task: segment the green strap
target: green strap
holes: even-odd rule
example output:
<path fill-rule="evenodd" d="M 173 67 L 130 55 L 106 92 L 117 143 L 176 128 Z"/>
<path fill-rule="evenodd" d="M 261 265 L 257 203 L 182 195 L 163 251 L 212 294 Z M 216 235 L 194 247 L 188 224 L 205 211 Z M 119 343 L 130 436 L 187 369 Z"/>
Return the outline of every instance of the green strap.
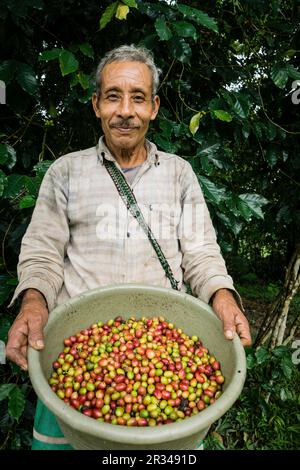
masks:
<path fill-rule="evenodd" d="M 165 272 L 167 277 L 170 281 L 172 288 L 178 291 L 178 282 L 174 277 L 170 266 L 164 255 L 160 246 L 153 234 L 150 228 L 146 222 L 134 195 L 123 174 L 117 167 L 113 161 L 110 161 L 103 157 L 103 162 L 115 185 L 124 203 L 127 208 L 138 222 L 147 236 L 160 261 L 161 265 Z"/>

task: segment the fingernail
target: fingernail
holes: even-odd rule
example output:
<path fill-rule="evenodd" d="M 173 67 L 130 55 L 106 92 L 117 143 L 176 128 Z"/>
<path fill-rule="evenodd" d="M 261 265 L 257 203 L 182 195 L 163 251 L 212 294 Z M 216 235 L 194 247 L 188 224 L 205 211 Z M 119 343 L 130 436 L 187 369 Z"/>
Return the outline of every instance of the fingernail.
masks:
<path fill-rule="evenodd" d="M 42 340 L 38 340 L 36 341 L 36 345 L 39 349 L 40 348 L 44 347 L 44 344 Z"/>
<path fill-rule="evenodd" d="M 225 335 L 227 339 L 233 339 L 233 332 L 230 330 L 226 330 Z"/>
<path fill-rule="evenodd" d="M 28 367 L 27 369 L 27 365 L 21 365 L 21 367 L 23 371 L 27 371 Z"/>

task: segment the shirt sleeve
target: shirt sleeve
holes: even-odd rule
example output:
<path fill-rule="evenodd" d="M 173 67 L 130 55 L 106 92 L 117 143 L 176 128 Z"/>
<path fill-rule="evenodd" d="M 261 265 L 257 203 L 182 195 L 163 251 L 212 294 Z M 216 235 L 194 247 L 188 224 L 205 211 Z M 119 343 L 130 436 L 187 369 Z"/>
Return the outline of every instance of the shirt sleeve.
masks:
<path fill-rule="evenodd" d="M 220 248 L 217 242 L 216 235 L 206 203 L 197 178 L 189 163 L 187 162 L 182 174 L 182 211 L 180 225 L 180 232 L 179 236 L 181 249 L 183 255 L 182 264 L 184 281 L 190 284 L 193 295 L 208 303 L 215 292 L 219 289 L 226 288 L 232 291 L 242 311 L 243 307 L 241 299 L 234 287 L 232 278 L 228 274 L 224 260 L 221 254 Z"/>
<path fill-rule="evenodd" d="M 68 179 L 62 172 L 57 170 L 58 165 L 56 161 L 48 170 L 45 175 L 40 188 L 38 197 L 30 223 L 22 240 L 21 247 L 17 269 L 19 283 L 15 291 L 12 299 L 8 307 L 12 306 L 18 297 L 25 289 L 32 288 L 39 290 L 45 297 L 49 311 L 54 308 L 57 296 L 62 286 L 64 277 L 64 260 L 69 239 L 69 227 L 67 213 L 68 187 Z"/>

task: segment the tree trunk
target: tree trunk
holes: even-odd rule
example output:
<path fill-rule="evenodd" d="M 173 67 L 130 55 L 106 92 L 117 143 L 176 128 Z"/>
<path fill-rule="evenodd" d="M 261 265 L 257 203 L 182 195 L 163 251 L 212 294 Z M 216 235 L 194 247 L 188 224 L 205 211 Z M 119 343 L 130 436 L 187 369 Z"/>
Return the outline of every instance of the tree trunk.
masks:
<path fill-rule="evenodd" d="M 300 285 L 300 244 L 297 244 L 286 271 L 285 282 L 279 294 L 275 300 L 270 310 L 265 316 L 255 342 L 255 346 L 257 346 L 268 343 L 270 340 L 270 347 L 273 348 L 284 343 L 286 329 L 290 305 L 293 298 L 296 294 Z M 291 333 L 295 334 L 299 320 L 297 318 L 294 323 L 295 328 L 291 329 L 289 336 L 293 340 Z"/>
<path fill-rule="evenodd" d="M 284 334 L 285 332 L 287 319 L 291 300 L 290 298 L 285 300 L 282 310 L 279 312 L 278 319 L 275 324 L 271 339 L 271 343 L 270 345 L 272 349 L 279 345 L 281 345 L 283 341 Z"/>
<path fill-rule="evenodd" d="M 300 315 L 298 315 L 294 320 L 290 328 L 290 330 L 287 337 L 285 339 L 283 343 L 285 345 L 287 345 L 293 341 L 297 330 L 300 326 Z"/>

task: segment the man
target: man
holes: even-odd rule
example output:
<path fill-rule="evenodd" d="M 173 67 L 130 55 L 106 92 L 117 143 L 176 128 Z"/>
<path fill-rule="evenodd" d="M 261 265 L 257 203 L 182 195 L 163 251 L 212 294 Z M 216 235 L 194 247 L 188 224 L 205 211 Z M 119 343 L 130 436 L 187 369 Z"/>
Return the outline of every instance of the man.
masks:
<path fill-rule="evenodd" d="M 155 145 L 145 139 L 150 121 L 154 120 L 159 110 L 160 101 L 156 94 L 159 74 L 150 52 L 145 49 L 132 46 L 122 46 L 106 54 L 97 68 L 97 89 L 93 96 L 93 106 L 96 116 L 100 119 L 104 135 L 96 147 L 63 156 L 52 164 L 44 178 L 31 222 L 23 239 L 18 267 L 19 283 L 10 305 L 22 294 L 20 313 L 10 329 L 6 352 L 8 357 L 26 371 L 27 367 L 26 355 L 28 342 L 35 349 L 43 349 L 43 329 L 47 322 L 48 314 L 55 306 L 84 291 L 107 284 L 135 282 L 170 287 L 169 282 L 147 237 L 130 236 L 138 233 L 137 222 L 123 206 L 123 211 L 119 206 L 120 196 L 104 164 L 104 159 L 114 161 L 117 167 L 123 171 L 134 193 L 139 205 L 149 212 L 155 207 L 173 207 L 170 213 L 163 212 L 159 215 L 169 226 L 172 235 L 177 234 L 182 220 L 188 220 L 178 240 L 176 236 L 162 237 L 159 242 L 181 290 L 189 282 L 194 295 L 211 304 L 215 312 L 223 323 L 225 337 L 230 340 L 237 333 L 245 346 L 251 344 L 249 325 L 241 309 L 241 303 L 226 269 L 200 187 L 189 163 L 177 156 L 158 151 Z M 186 217 L 190 207 L 199 208 L 202 217 L 201 227 Z M 119 207 L 119 212 L 109 211 L 104 215 L 104 208 Z M 45 443 L 50 442 L 40 433 L 36 432 L 36 437 Z M 62 435 L 51 443 L 64 443 Z M 118 229 L 116 233 L 116 217 Z"/>

